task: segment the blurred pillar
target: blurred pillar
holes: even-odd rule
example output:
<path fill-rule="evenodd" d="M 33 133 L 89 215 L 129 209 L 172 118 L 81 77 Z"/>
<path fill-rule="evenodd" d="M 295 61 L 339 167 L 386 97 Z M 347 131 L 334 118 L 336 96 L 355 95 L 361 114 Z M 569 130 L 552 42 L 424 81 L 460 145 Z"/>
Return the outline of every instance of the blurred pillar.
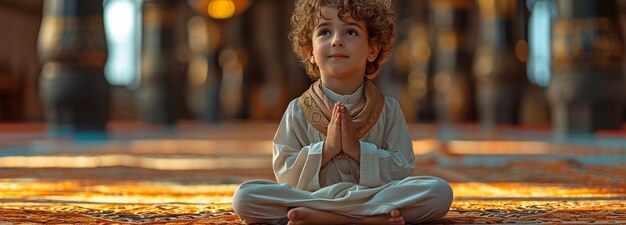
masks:
<path fill-rule="evenodd" d="M 221 51 L 218 57 L 218 61 L 222 70 L 222 75 L 219 92 L 219 101 L 220 105 L 219 107 L 221 111 L 220 118 L 231 120 L 239 119 L 244 117 L 245 109 L 245 101 L 244 96 L 246 96 L 245 92 L 249 91 L 245 87 L 245 72 L 247 72 L 247 65 L 245 60 L 247 57 L 246 51 L 240 48 L 230 47 Z"/>
<path fill-rule="evenodd" d="M 147 122 L 173 125 L 179 117 L 177 107 L 178 104 L 181 100 L 182 78 L 181 63 L 177 60 L 175 51 L 176 45 L 176 35 L 177 9 L 179 1 L 173 0 L 144 0 L 142 9 L 143 13 L 142 54 L 142 62 L 141 71 L 142 75 L 140 87 L 138 93 L 138 103 L 140 111 L 140 118 Z"/>
<path fill-rule="evenodd" d="M 524 60 L 522 55 L 527 55 L 527 46 L 523 32 L 526 26 L 516 26 L 517 0 L 478 0 L 479 14 L 479 37 L 475 54 L 473 69 L 476 81 L 476 97 L 480 124 L 484 128 L 491 128 L 497 124 L 513 124 L 518 123 L 521 98 L 523 90 L 526 85 L 525 68 L 520 60 Z"/>
<path fill-rule="evenodd" d="M 280 43 L 286 39 L 285 33 L 281 32 L 280 7 L 282 3 L 275 1 L 256 1 L 255 6 L 252 10 L 252 16 L 253 38 L 256 55 L 259 60 L 250 61 L 250 64 L 255 63 L 259 73 L 257 74 L 256 82 L 251 83 L 250 104 L 250 119 L 259 120 L 269 120 L 278 121 L 282 117 L 286 93 L 285 80 L 286 78 L 282 55 Z"/>
<path fill-rule="evenodd" d="M 217 70 L 215 51 L 220 41 L 220 34 L 217 25 L 207 19 L 200 16 L 195 16 L 189 20 L 187 24 L 189 48 L 192 54 L 190 63 L 188 68 L 189 92 L 187 98 L 190 107 L 196 118 L 202 119 L 207 122 L 217 122 L 219 119 L 219 78 Z"/>
<path fill-rule="evenodd" d="M 202 20 L 198 17 L 189 21 L 188 26 L 190 38 L 191 50 L 195 56 L 190 65 L 189 77 L 192 86 L 190 90 L 194 93 L 189 97 L 192 101 L 192 110 L 204 120 L 212 122 L 222 119 L 229 120 L 245 118 L 246 109 L 246 93 L 250 91 L 246 87 L 246 73 L 250 71 L 247 67 L 248 53 L 245 49 L 247 42 L 241 40 L 245 34 L 243 13 L 247 10 L 252 1 L 247 0 L 234 0 L 230 1 L 214 0 L 188 0 L 188 4 L 201 15 L 212 18 L 212 20 Z M 200 79 L 204 82 L 198 86 Z"/>
<path fill-rule="evenodd" d="M 219 117 L 228 120 L 233 120 L 240 119 L 245 117 L 246 109 L 247 93 L 249 90 L 246 86 L 246 74 L 250 72 L 247 61 L 249 57 L 248 51 L 243 47 L 246 43 L 240 39 L 243 39 L 242 30 L 245 25 L 242 16 L 235 16 L 227 20 L 223 21 L 222 32 L 225 38 L 223 42 L 224 47 L 220 52 L 218 56 L 218 61 L 219 65 L 222 70 L 221 75 L 221 80 L 219 94 L 219 100 L 221 113 Z"/>
<path fill-rule="evenodd" d="M 430 35 L 432 43 L 434 66 L 433 70 L 434 74 L 433 81 L 434 91 L 435 113 L 439 122 L 447 123 L 460 122 L 468 119 L 472 111 L 472 83 L 470 75 L 467 71 L 470 71 L 471 47 L 475 42 L 472 31 L 473 27 L 472 20 L 472 13 L 473 1 L 467 0 L 430 0 L 429 5 L 431 12 L 429 20 Z"/>
<path fill-rule="evenodd" d="M 281 63 L 284 65 L 286 73 L 284 82 L 289 85 L 286 85 L 287 92 L 285 98 L 290 100 L 298 97 L 309 88 L 311 81 L 307 76 L 304 68 L 294 53 L 292 49 L 291 43 L 288 39 L 289 22 L 281 22 L 284 31 L 284 35 L 281 35 L 281 50 L 280 55 L 287 56 Z M 282 13 L 279 19 L 282 21 L 290 21 L 292 12 L 294 11 L 295 5 L 291 0 L 288 4 L 281 4 L 281 11 L 287 13 Z M 287 107 L 284 105 L 283 109 Z"/>
<path fill-rule="evenodd" d="M 400 18 L 398 22 L 398 34 L 393 54 L 391 60 L 387 64 L 393 65 L 394 71 L 390 74 L 386 74 L 376 79 L 386 78 L 395 75 L 397 78 L 395 82 L 397 95 L 395 96 L 401 105 L 408 123 L 414 123 L 418 121 L 433 121 L 432 97 L 429 73 L 429 65 L 431 57 L 431 48 L 429 40 L 428 19 L 428 1 L 402 1 L 395 4 L 397 15 Z"/>
<path fill-rule="evenodd" d="M 109 110 L 110 88 L 105 79 L 103 71 L 107 55 L 107 47 L 105 39 L 103 19 L 103 4 L 101 0 L 82 1 L 78 0 L 45 0 L 43 17 L 39 35 L 38 46 L 39 55 L 43 65 L 40 81 L 41 98 L 45 106 L 45 112 L 49 130 L 52 135 L 79 135 L 87 133 L 102 133 L 106 131 L 106 127 L 110 114 Z"/>
<path fill-rule="evenodd" d="M 622 42 L 622 43 L 626 42 L 626 13 L 619 13 L 619 20 Z M 626 0 L 618 0 L 618 11 L 621 12 L 626 12 Z M 626 56 L 625 58 L 624 56 L 625 60 L 622 65 L 622 74 L 624 85 L 625 87 L 626 85 Z M 626 122 L 626 109 L 625 107 L 622 111 L 622 122 Z M 623 101 L 622 105 L 626 106 L 626 91 L 623 91 L 622 95 Z M 625 49 L 623 50 L 626 51 L 626 46 L 621 46 Z"/>
<path fill-rule="evenodd" d="M 624 99 L 624 79 L 622 74 L 623 60 L 623 46 L 618 29 L 617 18 L 619 14 L 615 0 L 597 1 L 570 0 L 558 2 L 558 17 L 553 24 L 552 49 L 552 60 L 553 79 L 548 88 L 548 94 L 552 109 L 554 129 L 557 135 L 580 134 L 589 134 L 598 129 L 609 129 L 620 128 Z"/>

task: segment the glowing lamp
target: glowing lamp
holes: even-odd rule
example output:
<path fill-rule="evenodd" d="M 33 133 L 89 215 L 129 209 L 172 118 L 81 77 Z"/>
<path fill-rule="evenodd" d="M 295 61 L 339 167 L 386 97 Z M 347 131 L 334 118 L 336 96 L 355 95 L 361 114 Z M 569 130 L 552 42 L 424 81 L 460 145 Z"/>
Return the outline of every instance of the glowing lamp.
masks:
<path fill-rule="evenodd" d="M 231 0 L 213 0 L 209 2 L 207 11 L 209 16 L 216 19 L 227 19 L 231 17 L 235 14 L 236 7 L 235 3 Z"/>

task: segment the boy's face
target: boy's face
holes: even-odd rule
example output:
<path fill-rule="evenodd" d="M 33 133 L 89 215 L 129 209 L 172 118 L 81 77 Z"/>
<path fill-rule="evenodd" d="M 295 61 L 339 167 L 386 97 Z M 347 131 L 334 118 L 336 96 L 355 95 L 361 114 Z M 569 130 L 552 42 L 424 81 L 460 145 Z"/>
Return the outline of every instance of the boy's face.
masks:
<path fill-rule="evenodd" d="M 322 7 L 321 12 L 322 15 L 312 33 L 312 55 L 310 60 L 318 66 L 321 75 L 339 78 L 347 76 L 363 76 L 365 72 L 366 61 L 375 59 L 378 50 L 369 45 L 367 29 L 366 25 L 364 21 L 355 21 L 349 14 L 345 16 L 343 21 L 337 16 L 338 10 L 332 7 Z"/>

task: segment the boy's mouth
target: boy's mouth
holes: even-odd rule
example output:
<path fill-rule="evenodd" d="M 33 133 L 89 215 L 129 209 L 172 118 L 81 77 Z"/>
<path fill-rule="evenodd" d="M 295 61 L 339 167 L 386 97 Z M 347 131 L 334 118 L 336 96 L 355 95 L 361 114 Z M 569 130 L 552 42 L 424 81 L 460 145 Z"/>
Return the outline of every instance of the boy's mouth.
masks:
<path fill-rule="evenodd" d="M 337 53 L 330 55 L 329 58 L 348 58 L 348 56 L 343 54 Z"/>

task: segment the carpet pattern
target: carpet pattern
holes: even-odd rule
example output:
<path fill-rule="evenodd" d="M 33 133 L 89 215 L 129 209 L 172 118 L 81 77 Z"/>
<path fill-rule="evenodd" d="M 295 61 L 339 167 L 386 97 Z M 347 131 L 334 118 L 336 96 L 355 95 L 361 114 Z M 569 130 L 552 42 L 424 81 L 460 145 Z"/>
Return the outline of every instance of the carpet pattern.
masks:
<path fill-rule="evenodd" d="M 109 223 L 132 224 L 243 224 L 232 210 L 229 205 L 179 205 L 175 204 L 123 205 L 102 204 L 34 203 L 5 204 L 0 205 L 0 213 L 3 224 L 19 223 L 38 224 L 92 224 Z M 458 201 L 453 204 L 451 210 L 445 218 L 431 223 L 438 224 L 507 224 L 526 223 L 541 224 L 626 224 L 626 206 L 622 200 L 603 201 L 496 201 Z"/>
<path fill-rule="evenodd" d="M 0 225 L 35 224 L 243 224 L 232 210 L 232 196 L 238 184 L 249 179 L 274 179 L 271 167 L 271 139 L 276 126 L 250 126 L 216 125 L 212 126 L 185 127 L 174 136 L 155 133 L 151 130 L 122 129 L 114 131 L 112 139 L 104 142 L 85 143 L 68 140 L 48 140 L 44 134 L 22 135 L 0 134 L 0 140 L 6 141 L 5 145 L 0 144 Z M 568 144 L 538 141 L 493 141 L 507 138 L 506 133 L 486 137 L 474 135 L 481 132 L 463 131 L 464 136 L 447 144 L 439 142 L 434 138 L 413 142 L 417 156 L 415 175 L 428 175 L 440 177 L 450 182 L 456 197 L 447 216 L 434 224 L 626 224 L 626 147 L 626 142 L 621 139 L 593 139 L 594 143 Z M 411 129 L 419 137 L 433 133 L 430 129 Z"/>
<path fill-rule="evenodd" d="M 512 163 L 498 167 L 446 168 L 427 166 L 418 168 L 418 173 L 439 176 L 450 181 L 455 193 L 455 200 L 448 215 L 433 224 L 509 224 L 522 223 L 545 224 L 625 224 L 626 218 L 626 177 L 620 169 L 625 165 L 601 166 L 583 166 L 566 162 L 550 163 Z M 80 179 L 70 179 L 75 174 L 84 174 L 74 170 L 59 173 L 69 179 L 48 179 L 37 178 L 37 170 L 30 170 L 31 178 L 0 178 L 0 224 L 112 224 L 243 224 L 231 208 L 232 195 L 238 184 L 209 184 L 210 178 L 203 178 L 206 183 L 200 183 L 196 173 L 188 173 L 191 178 L 185 179 L 184 173 L 175 175 L 184 182 L 142 181 L 136 177 L 125 181 L 102 179 L 87 180 L 80 175 Z M 146 175 L 150 172 L 144 171 L 136 174 Z M 135 170 L 131 168 L 119 168 L 119 170 Z M 91 169 L 92 173 L 97 173 L 99 169 Z"/>
<path fill-rule="evenodd" d="M 4 223 L 55 224 L 61 223 L 80 224 L 115 223 L 144 224 L 166 223 L 177 224 L 193 223 L 198 224 L 242 224 L 229 205 L 196 205 L 192 206 L 172 204 L 126 205 L 103 204 L 32 203 L 6 204 L 0 204 L 0 214 Z M 621 200 L 606 201 L 516 201 L 456 201 L 448 214 L 444 219 L 432 222 L 438 224 L 469 224 L 500 223 L 506 224 L 515 223 L 537 223 L 566 224 L 576 222 L 580 224 L 626 224 L 626 205 Z"/>
<path fill-rule="evenodd" d="M 20 224 L 20 223 L 37 224 L 109 224 L 113 223 L 124 224 L 199 224 L 242 224 L 238 217 L 232 210 L 229 205 L 207 205 L 203 206 L 197 205 L 192 206 L 172 204 L 128 205 L 102 204 L 70 204 L 64 203 L 60 204 L 22 203 L 20 204 L 2 204 L 0 210 L 0 215 L 2 215 L 2 222 Z"/>

